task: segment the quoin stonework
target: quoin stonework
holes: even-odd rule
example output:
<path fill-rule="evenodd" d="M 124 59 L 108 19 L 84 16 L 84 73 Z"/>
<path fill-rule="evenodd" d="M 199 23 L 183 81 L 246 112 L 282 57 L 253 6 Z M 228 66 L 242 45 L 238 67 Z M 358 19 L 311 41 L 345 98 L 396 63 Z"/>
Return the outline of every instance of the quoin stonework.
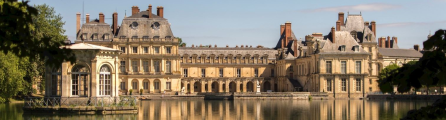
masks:
<path fill-rule="evenodd" d="M 292 22 L 286 22 L 278 27 L 279 32 L 277 44 L 272 48 L 268 48 L 261 45 L 243 45 L 231 46 L 203 45 L 179 46 L 179 41 L 173 33 L 169 22 L 164 16 L 164 7 L 160 6 L 156 7 L 156 11 L 150 6 L 141 9 L 137 6 L 132 6 L 131 16 L 124 16 L 119 26 L 117 12 L 110 15 L 113 23 L 104 23 L 105 16 L 102 12 L 97 14 L 99 19 L 90 20 L 90 14 L 85 15 L 85 23 L 81 24 L 81 14 L 77 13 L 76 39 L 74 44 L 69 44 L 65 47 L 73 49 L 77 59 L 76 63 L 72 64 L 68 62 L 63 63 L 61 68 L 47 68 L 45 96 L 68 97 L 92 97 L 129 95 L 131 90 L 133 94 L 186 94 L 209 93 L 257 92 L 258 85 L 261 92 L 294 92 L 298 91 L 313 92 L 327 92 L 330 98 L 361 98 L 372 92 L 379 92 L 377 80 L 379 71 L 390 64 L 402 65 L 408 62 L 417 60 L 422 56 L 419 46 L 415 45 L 413 49 L 403 49 L 398 47 L 398 37 L 380 37 L 376 35 L 377 27 L 375 21 L 364 21 L 361 14 L 352 14 L 340 12 L 337 18 L 326 22 L 333 22 L 333 26 L 327 26 L 328 33 L 314 33 L 304 36 L 296 37 L 292 29 Z"/>

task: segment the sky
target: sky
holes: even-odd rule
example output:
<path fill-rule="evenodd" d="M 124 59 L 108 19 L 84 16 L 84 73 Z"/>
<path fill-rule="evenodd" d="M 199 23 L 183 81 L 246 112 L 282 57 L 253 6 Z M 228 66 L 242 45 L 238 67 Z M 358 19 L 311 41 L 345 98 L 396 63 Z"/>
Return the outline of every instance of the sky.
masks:
<path fill-rule="evenodd" d="M 330 28 L 335 26 L 338 16 L 338 12 L 343 12 L 346 14 L 362 14 L 365 21 L 376 21 L 377 26 L 376 31 L 377 37 L 388 36 L 394 36 L 398 37 L 398 46 L 401 48 L 413 48 L 414 43 L 422 46 L 422 42 L 426 40 L 430 32 L 433 34 L 436 30 L 441 29 L 446 27 L 446 17 L 442 9 L 446 4 L 446 0 L 375 0 L 371 1 L 357 0 L 84 0 L 30 0 L 31 5 L 47 4 L 55 9 L 56 13 L 60 14 L 65 22 L 64 28 L 69 39 L 74 41 L 76 33 L 76 13 L 81 13 L 84 18 L 86 13 L 90 14 L 90 20 L 98 17 L 100 12 L 104 13 L 106 23 L 112 25 L 112 12 L 118 12 L 118 24 L 120 24 L 125 15 L 131 16 L 131 6 L 138 6 L 140 10 L 146 10 L 149 4 L 154 6 L 152 10 L 156 15 L 156 6 L 164 6 L 164 18 L 168 19 L 175 37 L 181 37 L 187 46 L 196 45 L 214 45 L 223 46 L 250 45 L 254 46 L 261 45 L 267 47 L 274 47 L 279 39 L 280 25 L 288 21 L 292 23 L 292 29 L 297 38 L 304 38 L 306 35 L 314 33 L 322 33 L 326 35 L 330 32 Z"/>

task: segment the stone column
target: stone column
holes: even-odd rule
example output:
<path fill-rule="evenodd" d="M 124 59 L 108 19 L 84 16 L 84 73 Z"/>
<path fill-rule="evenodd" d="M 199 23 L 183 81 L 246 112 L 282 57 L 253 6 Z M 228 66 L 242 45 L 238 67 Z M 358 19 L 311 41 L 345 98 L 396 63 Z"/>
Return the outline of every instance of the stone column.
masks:
<path fill-rule="evenodd" d="M 243 85 L 242 88 L 243 86 L 243 91 L 241 92 L 247 92 L 247 84 L 246 80 L 244 80 L 242 81 Z"/>
<path fill-rule="evenodd" d="M 152 73 L 153 75 L 154 72 L 153 59 L 150 59 L 150 73 Z"/>
<path fill-rule="evenodd" d="M 219 93 L 224 92 L 223 89 L 224 85 L 223 87 L 223 81 L 219 81 L 217 82 L 218 84 L 218 91 Z"/>
<path fill-rule="evenodd" d="M 230 81 L 228 80 L 226 80 L 226 83 L 224 87 L 225 87 L 225 91 L 223 92 L 229 92 L 230 90 L 229 89 Z"/>
<path fill-rule="evenodd" d="M 236 86 L 235 90 L 237 90 L 234 92 L 241 92 L 240 87 L 241 82 L 237 81 L 235 81 Z"/>
<path fill-rule="evenodd" d="M 207 83 L 208 87 L 208 91 L 206 92 L 213 92 L 212 89 L 213 91 L 212 87 L 213 81 L 208 81 L 208 85 Z"/>
<path fill-rule="evenodd" d="M 205 85 L 205 81 L 200 80 L 201 82 L 201 92 L 206 93 L 204 92 L 208 92 L 205 90 L 206 83 Z M 204 110 L 203 108 L 202 110 Z"/>
<path fill-rule="evenodd" d="M 96 73 L 97 69 L 96 71 L 97 65 L 97 60 L 95 59 L 94 58 L 91 62 L 91 71 L 90 78 L 89 78 L 91 82 L 90 81 L 90 85 L 87 80 L 87 83 L 83 83 L 85 84 L 89 87 L 87 87 L 88 91 L 88 96 L 95 97 L 98 95 L 98 91 L 96 87 L 99 83 L 98 83 L 96 78 L 97 78 L 98 73 Z"/>
<path fill-rule="evenodd" d="M 194 92 L 194 87 L 195 81 L 191 81 L 190 84 L 190 93 L 194 93 L 195 91 Z"/>

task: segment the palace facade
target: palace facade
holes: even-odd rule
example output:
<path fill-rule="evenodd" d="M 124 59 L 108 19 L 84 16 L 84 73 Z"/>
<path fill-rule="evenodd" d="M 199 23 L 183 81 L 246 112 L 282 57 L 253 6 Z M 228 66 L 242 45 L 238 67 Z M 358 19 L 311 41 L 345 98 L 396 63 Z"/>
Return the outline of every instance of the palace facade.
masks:
<path fill-rule="evenodd" d="M 280 25 L 280 32 L 277 43 L 274 48 L 268 48 L 261 46 L 242 45 L 233 47 L 212 45 L 204 46 L 200 45 L 188 47 L 180 46 L 178 40 L 171 30 L 170 24 L 163 14 L 164 7 L 157 7 L 156 14 L 153 14 L 151 4 L 147 10 L 141 10 L 136 6 L 132 6 L 132 15 L 122 19 L 121 25 L 118 25 L 118 13 L 112 13 L 113 22 L 111 25 L 104 22 L 104 14 L 99 12 L 99 19 L 90 20 L 90 15 L 86 14 L 86 23 L 81 25 L 81 14 L 77 12 L 77 30 L 75 43 L 65 46 L 75 51 L 77 62 L 73 64 L 65 62 L 60 69 L 48 68 L 46 80 L 46 96 L 79 97 L 114 96 L 128 94 L 131 90 L 133 94 L 191 94 L 211 92 L 219 93 L 242 92 L 256 92 L 259 86 L 261 92 L 292 92 L 297 91 L 320 92 L 328 92 L 330 97 L 339 98 L 357 98 L 364 97 L 367 93 L 379 91 L 377 82 L 379 70 L 390 64 L 403 64 L 420 58 L 421 54 L 418 50 L 398 48 L 396 37 L 386 39 L 381 37 L 376 41 L 376 21 L 369 22 L 364 21 L 361 14 L 349 14 L 344 18 L 344 13 L 339 13 L 335 24 L 326 35 L 319 33 L 306 35 L 304 40 L 297 38 L 292 31 L 290 21 Z"/>

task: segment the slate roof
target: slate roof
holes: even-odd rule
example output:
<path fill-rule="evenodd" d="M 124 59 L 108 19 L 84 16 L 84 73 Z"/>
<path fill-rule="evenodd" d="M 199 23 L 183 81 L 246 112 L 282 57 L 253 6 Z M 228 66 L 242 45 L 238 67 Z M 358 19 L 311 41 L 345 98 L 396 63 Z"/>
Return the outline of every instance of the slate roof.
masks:
<path fill-rule="evenodd" d="M 115 49 L 102 46 L 95 45 L 86 43 L 76 43 L 74 44 L 69 45 L 64 47 L 66 48 L 76 50 L 101 50 L 116 51 L 121 51 L 116 49 Z"/>
<path fill-rule="evenodd" d="M 323 54 L 347 54 L 345 53 L 352 54 L 370 54 L 364 50 L 362 49 L 364 48 L 360 47 L 358 52 L 354 51 L 353 47 L 360 44 L 350 35 L 350 32 L 346 31 L 336 31 L 335 34 L 335 43 L 331 42 L 332 41 L 328 39 L 324 40 L 320 40 L 319 43 L 321 47 L 321 49 L 320 53 Z M 341 45 L 345 45 L 345 51 L 340 51 L 340 47 Z M 315 49 L 317 49 L 317 46 L 315 46 Z"/>
<path fill-rule="evenodd" d="M 379 46 L 378 50 L 380 55 L 381 54 L 382 56 L 397 57 L 416 57 L 421 58 L 422 56 L 421 52 L 417 51 L 413 49 L 403 49 L 387 48 L 380 48 Z"/>
<path fill-rule="evenodd" d="M 268 55 L 268 58 L 271 59 L 275 59 L 275 55 L 277 52 L 276 50 L 269 48 L 231 48 L 221 47 L 213 48 L 193 47 L 179 47 L 179 52 L 180 56 L 182 56 L 186 54 L 191 55 L 195 54 L 200 56 L 204 54 L 207 56 L 209 56 L 213 54 L 216 55 L 220 55 L 222 54 L 226 56 L 230 54 L 235 55 L 233 56 L 240 54 L 243 56 L 249 54 L 252 56 L 256 54 L 260 55 L 258 56 Z"/>

